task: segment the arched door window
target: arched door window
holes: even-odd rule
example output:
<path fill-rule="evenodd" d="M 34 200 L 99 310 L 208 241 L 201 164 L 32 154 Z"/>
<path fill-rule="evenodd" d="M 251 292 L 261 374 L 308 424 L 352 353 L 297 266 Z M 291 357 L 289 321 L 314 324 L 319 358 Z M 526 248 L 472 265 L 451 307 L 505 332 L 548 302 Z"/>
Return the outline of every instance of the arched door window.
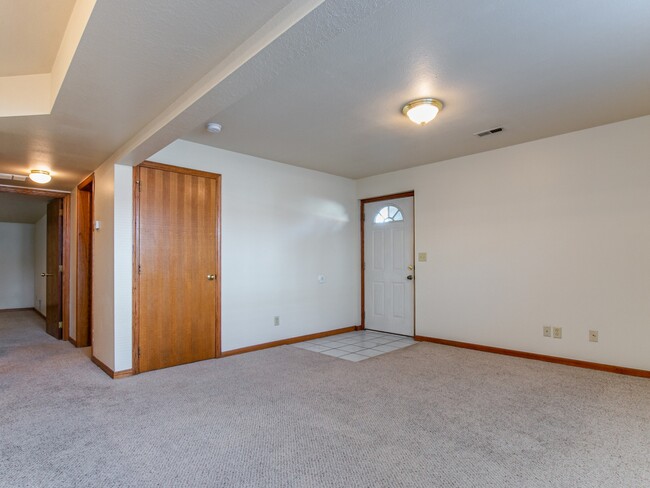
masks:
<path fill-rule="evenodd" d="M 382 208 L 376 215 L 374 219 L 374 223 L 385 223 L 403 221 L 404 219 L 401 211 L 397 206 L 389 205 Z"/>

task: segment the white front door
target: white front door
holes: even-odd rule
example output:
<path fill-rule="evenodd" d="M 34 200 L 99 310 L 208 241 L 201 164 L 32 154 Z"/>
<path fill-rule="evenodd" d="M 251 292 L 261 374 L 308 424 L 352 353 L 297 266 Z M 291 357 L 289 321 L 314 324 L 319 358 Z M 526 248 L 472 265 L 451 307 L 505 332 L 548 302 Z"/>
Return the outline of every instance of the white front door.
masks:
<path fill-rule="evenodd" d="M 367 203 L 364 206 L 365 328 L 410 336 L 414 336 L 414 295 L 413 222 L 413 197 Z"/>

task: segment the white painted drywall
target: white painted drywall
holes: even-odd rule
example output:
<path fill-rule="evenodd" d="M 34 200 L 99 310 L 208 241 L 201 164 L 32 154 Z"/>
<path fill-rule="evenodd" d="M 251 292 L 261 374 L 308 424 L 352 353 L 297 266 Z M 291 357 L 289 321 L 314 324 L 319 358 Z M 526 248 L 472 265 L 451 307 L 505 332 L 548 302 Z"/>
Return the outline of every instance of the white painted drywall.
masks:
<path fill-rule="evenodd" d="M 132 183 L 133 167 L 115 164 L 114 171 L 115 184 L 114 197 L 114 275 L 114 310 L 115 332 L 114 340 L 115 354 L 115 371 L 123 371 L 132 368 L 132 288 L 133 224 L 132 220 L 133 212 L 133 187 Z"/>
<path fill-rule="evenodd" d="M 222 350 L 226 351 L 256 344 L 344 327 L 358 325 L 360 320 L 359 295 L 359 221 L 355 182 L 347 179 L 184 141 L 177 141 L 148 159 L 153 161 L 222 174 Z M 326 284 L 318 284 L 318 274 L 326 275 Z M 280 316 L 280 327 L 273 326 L 273 316 Z"/>
<path fill-rule="evenodd" d="M 416 264 L 416 331 L 421 335 L 650 370 L 650 136 L 649 116 L 357 181 L 359 198 L 415 189 L 416 252 L 428 252 L 428 262 Z M 543 325 L 562 326 L 562 340 L 542 337 Z M 588 329 L 599 330 L 599 343 L 588 342 Z"/>
<path fill-rule="evenodd" d="M 93 265 L 93 355 L 111 369 L 115 371 L 115 359 L 114 282 L 114 183 L 115 167 L 111 164 L 103 164 L 95 172 L 94 219 L 101 221 L 101 230 L 94 232 Z"/>
<path fill-rule="evenodd" d="M 34 289 L 34 225 L 30 224 L 1 222 L 0 230 L 0 309 L 29 308 L 33 307 Z"/>
<path fill-rule="evenodd" d="M 47 213 L 34 224 L 34 251 L 33 255 L 34 271 L 34 284 L 33 307 L 43 315 L 46 315 L 46 278 L 40 274 L 46 272 L 47 260 Z"/>

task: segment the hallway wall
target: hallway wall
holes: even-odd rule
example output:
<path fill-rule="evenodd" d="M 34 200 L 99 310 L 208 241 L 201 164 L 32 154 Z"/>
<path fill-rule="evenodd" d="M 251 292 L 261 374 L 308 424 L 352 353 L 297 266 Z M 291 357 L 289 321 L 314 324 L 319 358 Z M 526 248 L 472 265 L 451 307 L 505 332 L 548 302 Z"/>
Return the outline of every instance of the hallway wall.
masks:
<path fill-rule="evenodd" d="M 34 224 L 11 223 L 3 222 L 0 225 L 0 273 L 0 309 L 29 308 L 33 307 L 34 287 Z"/>

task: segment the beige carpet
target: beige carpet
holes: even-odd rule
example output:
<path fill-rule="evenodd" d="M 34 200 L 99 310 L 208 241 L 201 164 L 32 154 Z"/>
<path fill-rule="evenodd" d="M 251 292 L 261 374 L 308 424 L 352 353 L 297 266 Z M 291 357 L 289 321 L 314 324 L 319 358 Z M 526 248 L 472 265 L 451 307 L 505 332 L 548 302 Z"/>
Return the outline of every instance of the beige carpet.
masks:
<path fill-rule="evenodd" d="M 289 346 L 169 369 L 117 381 L 109 379 L 79 350 L 45 335 L 34 312 L 0 313 L 0 486 L 73 486 L 372 487 L 650 487 L 650 381 L 429 344 L 419 344 L 356 363 Z"/>

